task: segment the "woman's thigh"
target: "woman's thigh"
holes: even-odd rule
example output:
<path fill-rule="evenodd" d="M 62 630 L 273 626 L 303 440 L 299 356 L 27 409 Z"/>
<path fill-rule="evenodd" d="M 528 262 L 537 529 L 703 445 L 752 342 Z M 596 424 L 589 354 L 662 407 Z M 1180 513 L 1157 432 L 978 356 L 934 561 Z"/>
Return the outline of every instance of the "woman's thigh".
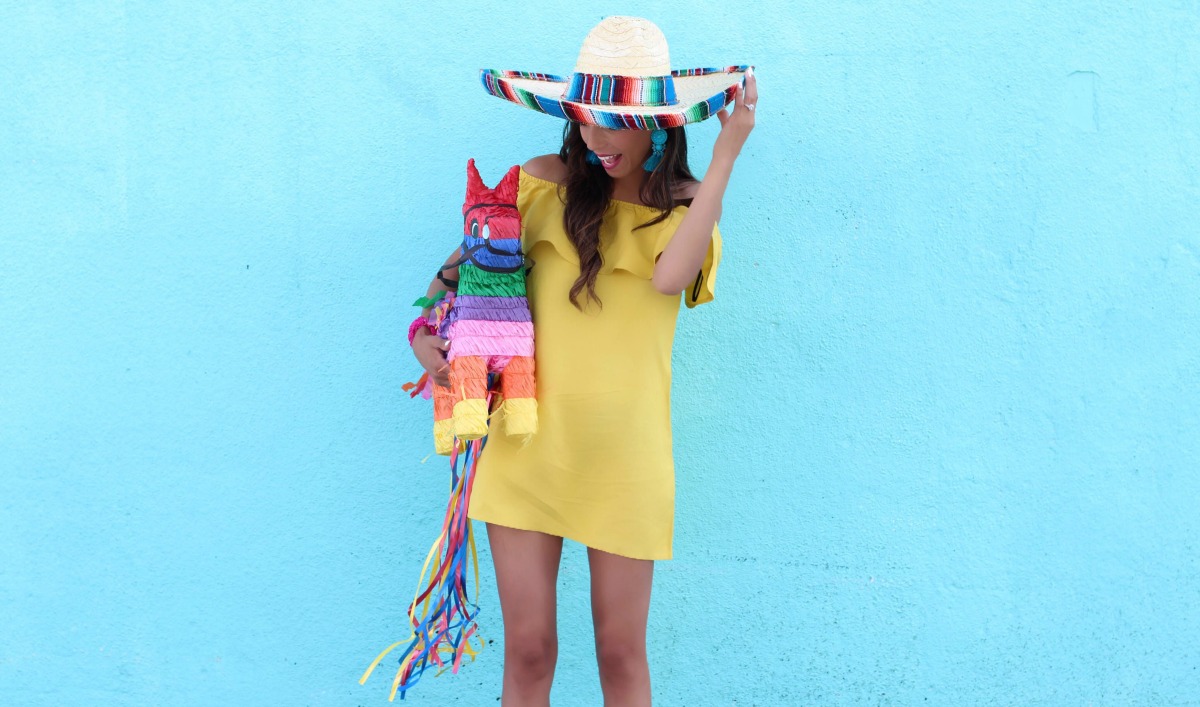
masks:
<path fill-rule="evenodd" d="M 598 647 L 603 650 L 606 644 L 617 650 L 644 650 L 651 591 L 654 561 L 628 558 L 589 548 L 588 553 L 591 577 L 592 609 Z"/>
<path fill-rule="evenodd" d="M 489 543 L 496 571 L 497 585 L 506 635 L 517 636 L 553 635 L 556 628 L 556 587 L 563 542 L 563 538 L 539 532 L 522 530 L 487 523 Z"/>

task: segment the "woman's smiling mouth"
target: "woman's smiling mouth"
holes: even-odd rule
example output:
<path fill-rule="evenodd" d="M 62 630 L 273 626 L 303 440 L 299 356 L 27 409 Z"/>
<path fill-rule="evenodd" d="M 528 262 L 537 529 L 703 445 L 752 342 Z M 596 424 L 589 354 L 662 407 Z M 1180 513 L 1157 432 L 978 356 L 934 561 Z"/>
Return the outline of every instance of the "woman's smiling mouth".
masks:
<path fill-rule="evenodd" d="M 605 169 L 611 170 L 620 163 L 621 158 L 621 154 L 607 155 L 597 153 L 597 155 Z"/>

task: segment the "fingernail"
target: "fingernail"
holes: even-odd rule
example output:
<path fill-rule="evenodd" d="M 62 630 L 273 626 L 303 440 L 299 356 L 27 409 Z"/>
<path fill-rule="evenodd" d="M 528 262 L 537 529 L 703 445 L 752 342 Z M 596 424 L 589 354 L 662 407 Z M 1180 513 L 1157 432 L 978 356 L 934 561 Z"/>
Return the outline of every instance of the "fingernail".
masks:
<path fill-rule="evenodd" d="M 753 75 L 753 67 L 749 67 L 746 72 L 746 76 L 748 77 L 752 77 Z"/>

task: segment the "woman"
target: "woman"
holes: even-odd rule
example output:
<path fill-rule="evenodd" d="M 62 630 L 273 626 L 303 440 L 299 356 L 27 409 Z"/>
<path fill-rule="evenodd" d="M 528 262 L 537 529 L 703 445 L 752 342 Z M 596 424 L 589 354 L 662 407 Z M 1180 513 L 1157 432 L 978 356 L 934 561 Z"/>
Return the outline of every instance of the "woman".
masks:
<path fill-rule="evenodd" d="M 711 300 L 721 245 L 717 220 L 734 161 L 753 126 L 757 88 L 749 66 L 671 72 L 666 40 L 653 22 L 620 16 L 603 19 L 586 37 L 571 79 L 536 73 L 483 70 L 482 81 L 488 93 L 566 120 L 561 151 L 528 159 L 521 168 L 518 200 L 523 226 L 522 246 L 531 263 L 526 286 L 535 330 L 539 430 L 527 446 L 493 434 L 479 457 L 469 517 L 486 522 L 503 614 L 505 649 L 502 707 L 547 706 L 557 654 L 555 587 L 564 537 L 588 546 L 597 659 L 606 705 L 650 705 L 650 681 L 645 642 L 654 560 L 670 559 L 674 506 L 674 471 L 670 425 L 671 350 L 681 295 L 689 308 Z M 684 124 L 702 121 L 715 113 L 722 125 L 704 181 L 696 181 L 688 168 Z M 439 385 L 448 385 L 443 339 L 421 329 L 412 343 L 416 357 Z M 430 297 L 447 287 L 439 277 L 428 288 Z M 447 267 L 439 274 L 451 283 L 458 277 Z"/>

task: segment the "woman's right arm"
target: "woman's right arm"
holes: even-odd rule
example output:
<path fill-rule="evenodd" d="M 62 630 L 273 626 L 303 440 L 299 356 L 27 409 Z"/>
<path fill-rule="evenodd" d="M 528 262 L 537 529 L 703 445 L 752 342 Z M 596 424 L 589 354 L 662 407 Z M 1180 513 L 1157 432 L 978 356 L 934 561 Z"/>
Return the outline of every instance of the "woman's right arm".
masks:
<path fill-rule="evenodd" d="M 431 333 L 422 326 L 417 331 L 414 337 L 412 347 L 417 360 L 428 372 L 435 384 L 445 387 L 449 386 L 448 368 L 445 351 L 449 341 Z M 461 255 L 461 247 L 454 251 L 444 264 L 439 272 L 442 278 L 457 284 L 458 276 L 458 266 L 446 267 L 457 261 Z M 430 298 L 437 296 L 441 292 L 450 291 L 454 289 L 440 278 L 434 277 L 425 295 Z M 431 314 L 433 307 L 429 306 L 421 310 L 424 317 Z"/>

